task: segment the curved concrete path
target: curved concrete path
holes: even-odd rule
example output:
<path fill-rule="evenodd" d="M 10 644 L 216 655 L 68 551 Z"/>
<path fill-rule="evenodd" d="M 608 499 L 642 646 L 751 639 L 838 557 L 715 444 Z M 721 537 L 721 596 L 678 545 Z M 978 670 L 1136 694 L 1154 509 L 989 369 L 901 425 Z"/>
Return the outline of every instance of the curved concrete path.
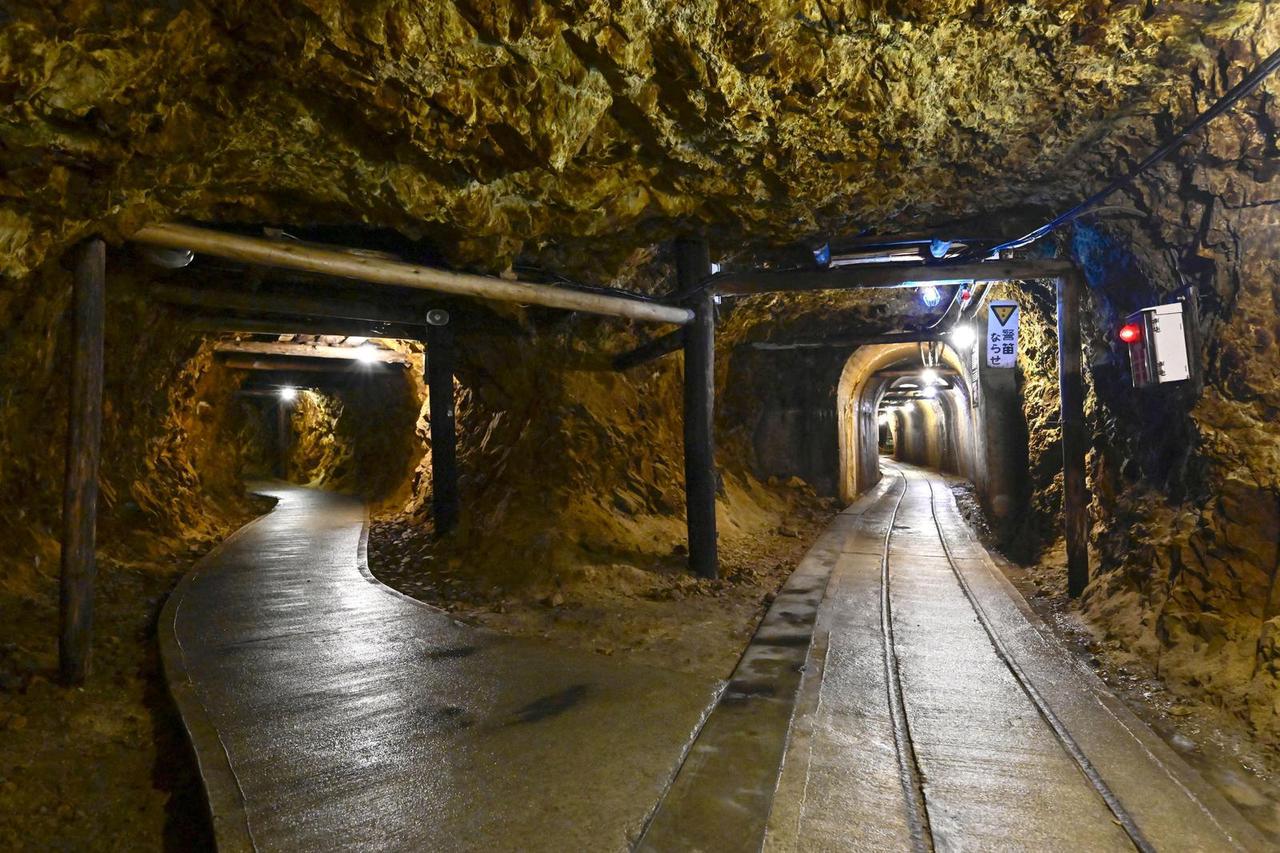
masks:
<path fill-rule="evenodd" d="M 161 616 L 160 637 L 166 675 L 196 750 L 221 850 L 619 850 L 631 845 L 678 767 L 720 684 L 471 629 L 374 581 L 365 570 L 365 512 L 359 500 L 280 484 L 258 490 L 279 500 L 277 507 L 230 538 L 180 583 Z"/>

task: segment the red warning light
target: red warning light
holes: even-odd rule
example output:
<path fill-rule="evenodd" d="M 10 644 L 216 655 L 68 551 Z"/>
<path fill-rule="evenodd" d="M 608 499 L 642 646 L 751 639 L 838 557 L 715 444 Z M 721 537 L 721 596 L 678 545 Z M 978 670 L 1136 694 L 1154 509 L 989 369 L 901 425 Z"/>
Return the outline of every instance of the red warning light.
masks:
<path fill-rule="evenodd" d="M 1121 327 L 1118 332 L 1118 336 L 1121 341 L 1127 344 L 1131 344 L 1137 341 L 1141 338 L 1141 328 L 1136 324 L 1130 323 Z"/>

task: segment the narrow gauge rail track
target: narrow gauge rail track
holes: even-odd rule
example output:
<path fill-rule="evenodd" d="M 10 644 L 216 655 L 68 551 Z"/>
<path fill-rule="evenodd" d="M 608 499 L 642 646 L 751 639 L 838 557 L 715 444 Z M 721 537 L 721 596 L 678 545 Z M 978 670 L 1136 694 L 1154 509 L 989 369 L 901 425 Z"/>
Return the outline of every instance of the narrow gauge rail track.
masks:
<path fill-rule="evenodd" d="M 881 629 L 888 698 L 908 826 L 914 849 L 923 853 L 931 853 L 935 848 L 929 817 L 929 807 L 925 782 L 912 737 L 893 630 L 890 551 L 899 509 L 913 480 L 902 469 L 894 469 L 902 481 L 902 490 L 895 503 L 885 533 L 881 558 Z M 932 481 L 925 477 L 929 493 L 930 513 L 946 562 L 999 659 L 1008 670 L 1066 754 L 1071 758 L 1087 782 L 1103 801 L 1136 849 L 1142 853 L 1154 853 L 1155 849 L 1106 783 L 1062 722 L 1009 651 L 956 562 L 937 514 L 936 497 Z"/>

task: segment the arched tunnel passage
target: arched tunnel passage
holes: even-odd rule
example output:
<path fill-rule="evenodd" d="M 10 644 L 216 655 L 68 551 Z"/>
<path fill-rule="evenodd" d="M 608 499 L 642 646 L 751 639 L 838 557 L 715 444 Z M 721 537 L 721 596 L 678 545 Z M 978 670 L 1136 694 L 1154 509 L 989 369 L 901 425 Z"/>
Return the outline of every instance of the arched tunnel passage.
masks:
<path fill-rule="evenodd" d="M 1015 371 L 985 366 L 983 343 L 980 339 L 971 348 L 941 347 L 932 376 L 923 375 L 925 366 L 920 343 L 866 344 L 853 349 L 794 352 L 742 352 L 730 364 L 729 394 L 750 397 L 752 408 L 732 404 L 750 413 L 755 469 L 762 475 L 780 478 L 801 477 L 816 490 L 848 504 L 880 483 L 882 449 L 902 461 L 957 475 L 971 483 L 998 534 L 1004 535 L 1016 527 L 1023 498 L 1027 493 L 1027 429 Z M 889 441 L 881 448 L 882 432 Z"/>
<path fill-rule="evenodd" d="M 968 367 L 950 346 L 941 348 L 938 366 L 926 367 L 918 343 L 861 346 L 850 356 L 844 366 L 836 390 L 840 471 L 838 480 L 841 499 L 848 503 L 880 482 L 880 437 L 882 425 L 889 428 L 896 459 L 961 475 L 972 480 L 977 473 L 974 445 L 974 406 Z"/>

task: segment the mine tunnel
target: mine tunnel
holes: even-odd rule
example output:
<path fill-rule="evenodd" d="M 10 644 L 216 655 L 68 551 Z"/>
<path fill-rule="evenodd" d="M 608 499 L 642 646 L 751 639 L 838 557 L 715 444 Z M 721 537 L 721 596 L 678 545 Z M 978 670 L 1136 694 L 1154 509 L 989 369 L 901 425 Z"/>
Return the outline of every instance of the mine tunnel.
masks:
<path fill-rule="evenodd" d="M 1280 846 L 1280 504 L 1276 101 L 1280 14 L 1267 3 L 601 3 L 17 2 L 0 9 L 0 850 L 1272 850 Z"/>

